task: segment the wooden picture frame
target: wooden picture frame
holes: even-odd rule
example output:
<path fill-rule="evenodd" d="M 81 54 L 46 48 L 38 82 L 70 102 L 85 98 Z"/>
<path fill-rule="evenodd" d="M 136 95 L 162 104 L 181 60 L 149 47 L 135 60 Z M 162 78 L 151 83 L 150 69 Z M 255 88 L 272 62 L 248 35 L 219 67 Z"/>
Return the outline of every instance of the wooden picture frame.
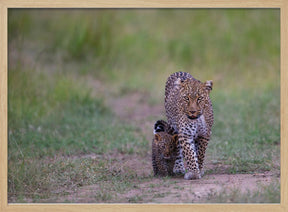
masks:
<path fill-rule="evenodd" d="M 17 0 L 0 0 L 0 24 L 1 28 L 0 41 L 1 50 L 0 65 L 0 156 L 1 160 L 0 167 L 0 211 L 82 211 L 148 211 L 146 210 L 155 211 L 206 211 L 277 211 L 288 211 L 288 158 L 287 154 L 288 144 L 288 124 L 288 66 L 288 1 L 280 0 L 272 0 L 268 1 L 264 0 L 253 1 L 245 0 L 203 0 L 199 1 L 195 0 L 174 0 L 168 1 L 158 0 L 154 1 L 142 0 L 127 0 L 123 1 L 119 0 L 109 0 L 105 1 L 97 0 L 86 0 L 80 1 L 74 0 L 70 1 L 58 0 L 53 1 L 43 0 L 39 1 L 25 0 L 21 1 Z M 7 118 L 8 114 L 7 99 L 7 77 L 8 68 L 7 43 L 8 35 L 7 30 L 8 8 L 87 8 L 91 7 L 96 8 L 279 8 L 281 17 L 281 200 L 280 204 L 163 204 L 159 205 L 151 204 L 8 204 L 7 191 L 7 142 L 8 138 L 7 127 Z"/>

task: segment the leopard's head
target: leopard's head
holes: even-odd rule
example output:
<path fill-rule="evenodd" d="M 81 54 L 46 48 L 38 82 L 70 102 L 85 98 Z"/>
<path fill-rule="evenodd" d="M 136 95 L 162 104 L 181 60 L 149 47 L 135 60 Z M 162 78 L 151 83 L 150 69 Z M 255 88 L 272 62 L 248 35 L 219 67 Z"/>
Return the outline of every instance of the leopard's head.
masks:
<path fill-rule="evenodd" d="M 209 105 L 209 94 L 212 89 L 214 83 L 210 80 L 203 83 L 197 80 L 193 79 L 188 79 L 182 80 L 178 78 L 175 84 L 179 87 L 179 106 L 181 111 L 190 119 L 196 119 L 200 117 L 203 113 L 203 109 L 208 105 Z"/>
<path fill-rule="evenodd" d="M 155 141 L 157 144 L 160 150 L 162 158 L 167 160 L 171 160 L 176 154 L 177 150 L 177 146 L 178 136 L 177 134 L 171 135 L 165 132 L 155 133 Z"/>

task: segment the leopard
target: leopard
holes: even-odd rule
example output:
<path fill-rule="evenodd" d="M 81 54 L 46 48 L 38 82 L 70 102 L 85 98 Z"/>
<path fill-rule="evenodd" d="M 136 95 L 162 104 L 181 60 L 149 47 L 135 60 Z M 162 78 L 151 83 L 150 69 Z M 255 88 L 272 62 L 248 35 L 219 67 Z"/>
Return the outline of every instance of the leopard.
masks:
<path fill-rule="evenodd" d="M 214 120 L 214 117 L 212 103 L 210 97 L 210 93 L 213 86 L 213 81 L 210 80 L 203 82 L 194 78 L 190 73 L 180 71 L 172 74 L 167 79 L 165 87 L 165 108 L 168 124 L 178 133 L 178 141 L 177 150 L 178 154 L 173 169 L 174 173 L 183 174 L 185 180 L 191 180 L 200 179 L 204 174 L 203 166 L 204 166 L 205 153 L 211 136 L 211 131 Z M 186 164 L 186 171 L 184 164 L 184 159 Z"/>
<path fill-rule="evenodd" d="M 158 120 L 154 125 L 154 137 L 152 141 L 152 164 L 153 168 L 154 176 L 174 176 L 174 174 L 173 170 L 175 162 L 177 155 L 177 148 L 178 136 L 175 132 L 175 130 L 168 125 L 168 123 L 162 120 Z"/>

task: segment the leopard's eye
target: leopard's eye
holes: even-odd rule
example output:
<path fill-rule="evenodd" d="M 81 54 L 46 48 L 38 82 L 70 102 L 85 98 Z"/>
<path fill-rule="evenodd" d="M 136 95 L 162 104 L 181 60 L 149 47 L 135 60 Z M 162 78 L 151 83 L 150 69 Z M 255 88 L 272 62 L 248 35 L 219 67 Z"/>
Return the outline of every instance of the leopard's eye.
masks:
<path fill-rule="evenodd" d="M 188 96 L 184 96 L 184 100 L 189 101 L 189 97 Z"/>
<path fill-rule="evenodd" d="M 204 98 L 200 96 L 200 98 L 199 96 L 197 100 L 200 101 Z"/>

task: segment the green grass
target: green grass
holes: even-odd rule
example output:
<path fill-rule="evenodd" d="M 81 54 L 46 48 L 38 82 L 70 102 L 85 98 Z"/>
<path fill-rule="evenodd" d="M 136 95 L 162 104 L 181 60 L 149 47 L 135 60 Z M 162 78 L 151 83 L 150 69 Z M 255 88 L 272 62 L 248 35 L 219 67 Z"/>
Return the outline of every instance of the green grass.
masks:
<path fill-rule="evenodd" d="M 276 182 L 273 182 L 268 185 L 259 185 L 257 190 L 255 191 L 249 191 L 249 190 L 245 192 L 244 193 L 237 189 L 227 190 L 224 189 L 218 193 L 212 192 L 208 195 L 207 202 L 208 203 L 279 203 L 280 197 L 280 183 L 275 181 Z"/>
<path fill-rule="evenodd" d="M 57 152 L 70 155 L 72 154 L 92 152 L 99 153 L 116 150 L 125 153 L 132 153 L 137 152 L 137 147 L 143 146 L 143 138 L 135 138 L 136 132 L 140 130 L 131 125 L 122 125 L 120 121 L 114 118 L 114 114 L 104 105 L 101 99 L 90 98 L 88 91 L 78 85 L 76 81 L 70 80 L 58 76 L 56 80 L 45 85 L 41 84 L 41 76 L 37 79 L 35 72 L 32 80 L 27 78 L 23 80 L 19 80 L 19 91 L 15 87 L 9 90 L 9 96 L 16 98 L 19 102 L 13 102 L 9 101 L 9 150 L 9 158 L 17 158 L 20 156 L 27 158 L 42 157 L 49 155 L 53 155 Z M 20 89 L 27 84 L 29 84 L 28 89 L 23 93 Z M 41 86 L 47 87 L 52 89 L 44 89 L 43 94 L 38 94 L 39 90 L 42 92 Z M 10 79 L 17 80 L 17 76 L 12 76 L 15 72 L 11 72 Z M 19 146 L 14 150 L 13 146 Z M 29 99 L 24 97 L 30 96 Z"/>
<path fill-rule="evenodd" d="M 137 179 L 134 170 L 127 169 L 126 167 L 115 166 L 115 160 L 83 158 L 77 158 L 73 159 L 65 157 L 52 157 L 44 159 L 34 160 L 23 159 L 16 161 L 9 161 L 9 190 L 10 198 L 17 198 L 17 200 L 23 202 L 21 199 L 34 202 L 40 202 L 42 201 L 49 202 L 62 196 L 77 191 L 80 187 L 94 184 L 100 186 L 96 187 L 93 196 L 94 202 L 111 202 L 111 199 L 115 201 L 121 198 L 117 196 L 128 189 L 130 189 L 136 186 L 139 181 L 149 179 L 149 176 L 142 179 L 141 177 Z"/>
<path fill-rule="evenodd" d="M 9 86 L 13 86 L 13 89 L 9 89 L 9 148 L 11 151 L 8 158 L 29 157 L 41 157 L 53 155 L 57 152 L 70 155 L 74 154 L 91 152 L 100 153 L 116 150 L 125 153 L 132 153 L 137 152 L 137 147 L 143 148 L 143 138 L 135 139 L 136 133 L 140 131 L 137 127 L 127 124 L 121 124 L 121 121 L 116 119 L 110 109 L 104 105 L 103 100 L 96 98 L 92 98 L 89 89 L 75 79 L 60 75 L 54 76 L 44 76 L 43 74 L 31 71 L 22 72 L 18 70 L 11 70 L 9 73 Z M 12 151 L 14 145 L 19 147 Z M 43 79 L 47 80 L 43 84 Z"/>
<path fill-rule="evenodd" d="M 65 190 L 74 190 L 80 186 L 93 184 L 108 180 L 112 185 L 112 190 L 122 191 L 121 186 L 129 188 L 121 179 L 110 178 L 109 169 L 111 164 L 106 163 L 98 170 L 99 163 L 88 161 L 72 161 L 65 159 L 58 161 L 50 161 L 52 157 L 73 156 L 91 153 L 100 154 L 110 153 L 115 151 L 124 154 L 141 154 L 148 151 L 148 147 L 143 135 L 139 132 L 139 128 L 130 124 L 123 124 L 108 107 L 104 105 L 103 100 L 96 98 L 92 98 L 88 88 L 75 79 L 60 75 L 54 76 L 40 74 L 36 72 L 14 70 L 9 73 L 9 86 L 13 85 L 13 89 L 9 88 L 9 128 L 8 157 L 9 165 L 8 176 L 9 196 L 17 197 L 19 201 L 25 201 L 25 198 L 32 198 L 35 202 L 57 195 L 53 192 L 60 189 L 63 196 Z M 95 201 L 109 201 L 109 196 L 102 196 L 100 192 Z M 120 185 L 115 181 L 120 180 Z M 18 101 L 10 101 L 14 98 Z"/>
<path fill-rule="evenodd" d="M 113 10 L 109 9 L 87 10 L 61 10 L 9 9 L 8 16 L 9 59 L 8 82 L 8 194 L 17 202 L 25 201 L 25 198 L 31 198 L 36 202 L 55 197 L 52 191 L 57 190 L 68 177 L 67 188 L 72 189 L 101 182 L 102 186 L 94 198 L 99 202 L 112 202 L 118 198 L 116 194 L 131 189 L 139 177 L 127 171 L 128 177 L 121 178 L 119 182 L 108 171 L 107 178 L 97 181 L 96 174 L 103 177 L 111 164 L 104 161 L 71 160 L 71 158 L 92 153 L 103 155 L 114 153 L 139 155 L 144 156 L 150 151 L 150 140 L 143 129 L 146 122 L 162 114 L 149 114 L 143 120 L 137 121 L 131 117 L 128 121 L 116 116 L 110 100 L 136 93 L 144 94 L 143 101 L 138 104 L 163 105 L 165 81 L 170 74 L 177 71 L 187 71 L 201 81 L 212 79 L 215 85 L 211 94 L 214 110 L 215 122 L 207 154 L 207 160 L 217 161 L 228 166 L 224 173 L 251 173 L 275 170 L 279 173 L 280 146 L 280 9 L 191 9 Z M 142 202 L 141 196 L 136 197 L 131 202 Z M 53 157 L 68 158 L 49 162 Z M 96 170 L 103 161 L 103 170 Z M 85 172 L 85 166 L 90 167 L 89 172 Z M 250 198 L 258 200 L 253 193 Z M 105 189 L 110 192 L 102 194 Z M 216 171 L 208 170 L 209 174 Z"/>
<path fill-rule="evenodd" d="M 235 173 L 261 171 L 270 170 L 274 165 L 273 160 L 279 157 L 280 133 L 280 97 L 279 88 L 277 89 L 268 89 L 253 93 L 245 89 L 240 92 L 240 94 L 234 91 L 233 94 L 225 94 L 218 92 L 213 96 L 214 112 L 216 118 L 211 142 L 210 142 L 208 150 L 210 153 L 212 160 L 224 160 L 226 165 L 231 165 L 230 173 Z"/>

